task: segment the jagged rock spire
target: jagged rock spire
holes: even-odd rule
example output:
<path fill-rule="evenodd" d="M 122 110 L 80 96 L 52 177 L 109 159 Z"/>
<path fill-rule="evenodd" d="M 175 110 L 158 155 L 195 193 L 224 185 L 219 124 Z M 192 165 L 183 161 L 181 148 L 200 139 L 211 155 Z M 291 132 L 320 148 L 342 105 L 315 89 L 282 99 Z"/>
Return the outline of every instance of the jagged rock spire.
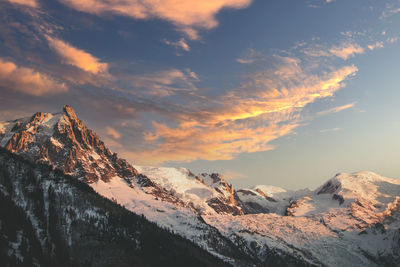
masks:
<path fill-rule="evenodd" d="M 65 105 L 62 112 L 54 113 L 48 113 L 38 112 L 28 119 L 21 119 L 6 123 L 5 133 L 0 136 L 0 142 L 7 150 L 24 156 L 31 160 L 38 162 L 46 163 L 62 170 L 66 173 L 80 178 L 88 182 L 96 181 L 100 179 L 107 181 L 115 176 L 119 176 L 129 181 L 139 173 L 127 162 L 120 158 L 109 150 L 101 140 L 97 134 L 86 126 L 77 116 L 72 107 Z"/>
<path fill-rule="evenodd" d="M 71 106 L 67 105 L 64 105 L 63 110 L 64 113 L 71 119 L 72 119 L 76 120 L 77 118 L 76 114 L 74 110 Z"/>

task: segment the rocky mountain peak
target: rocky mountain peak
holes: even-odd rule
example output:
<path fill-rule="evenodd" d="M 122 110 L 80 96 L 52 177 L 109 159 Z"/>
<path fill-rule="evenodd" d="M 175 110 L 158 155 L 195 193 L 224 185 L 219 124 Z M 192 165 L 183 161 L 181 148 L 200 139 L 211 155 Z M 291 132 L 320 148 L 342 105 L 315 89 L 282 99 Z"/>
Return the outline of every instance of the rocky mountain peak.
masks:
<path fill-rule="evenodd" d="M 62 169 L 65 173 L 73 175 L 83 180 L 90 182 L 100 180 L 107 181 L 115 176 L 119 176 L 127 180 L 132 184 L 132 177 L 139 174 L 127 161 L 120 159 L 106 147 L 97 134 L 86 126 L 76 115 L 75 111 L 70 106 L 64 105 L 62 112 L 54 113 L 48 113 L 38 112 L 29 118 L 18 119 L 13 121 L 1 122 L 0 127 L 2 131 L 0 135 L 0 145 L 12 152 L 23 156 L 36 162 L 46 163 L 56 168 Z"/>
<path fill-rule="evenodd" d="M 68 105 L 64 105 L 63 110 L 63 111 L 70 119 L 75 120 L 77 119 L 77 117 L 74 110 L 73 109 L 73 108 Z"/>

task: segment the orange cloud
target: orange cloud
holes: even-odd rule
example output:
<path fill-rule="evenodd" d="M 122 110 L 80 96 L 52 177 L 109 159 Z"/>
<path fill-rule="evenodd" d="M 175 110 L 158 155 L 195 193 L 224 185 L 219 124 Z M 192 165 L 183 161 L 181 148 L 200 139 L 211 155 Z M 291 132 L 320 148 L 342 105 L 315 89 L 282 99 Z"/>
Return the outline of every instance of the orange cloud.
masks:
<path fill-rule="evenodd" d="M 204 0 L 200 1 L 184 0 L 96 0 L 59 0 L 63 3 L 77 10 L 98 15 L 109 13 L 131 17 L 137 19 L 144 19 L 159 18 L 170 22 L 183 32 L 191 39 L 198 39 L 198 29 L 211 29 L 217 26 L 218 22 L 216 16 L 221 10 L 226 8 L 237 9 L 243 9 L 250 5 L 251 0 Z"/>
<path fill-rule="evenodd" d="M 50 47 L 63 59 L 64 63 L 74 66 L 92 74 L 107 73 L 108 65 L 109 64 L 100 62 L 100 60 L 89 53 L 74 47 L 63 41 L 49 36 L 46 36 Z"/>
<path fill-rule="evenodd" d="M 36 0 L 5 0 L 13 4 L 15 4 L 27 6 L 33 8 L 39 7 L 38 6 L 38 2 L 37 4 Z"/>
<path fill-rule="evenodd" d="M 66 92 L 68 89 L 66 85 L 57 81 L 51 77 L 45 74 L 35 70 L 31 68 L 17 66 L 16 64 L 10 61 L 7 61 L 0 58 L 0 86 L 6 88 L 16 91 L 31 95 L 37 96 L 47 94 Z"/>
<path fill-rule="evenodd" d="M 199 159 L 210 160 L 229 160 L 241 153 L 246 153 L 262 151 L 273 149 L 270 142 L 282 136 L 292 133 L 301 123 L 301 113 L 304 107 L 318 99 L 332 96 L 335 92 L 344 86 L 344 80 L 356 74 L 357 68 L 353 66 L 347 66 L 322 75 L 314 75 L 302 69 L 300 60 L 286 57 L 279 57 L 281 65 L 275 68 L 251 74 L 243 84 L 236 90 L 227 94 L 216 100 L 210 105 L 190 114 L 182 114 L 177 124 L 173 126 L 166 123 L 153 122 L 153 130 L 144 134 L 145 148 L 135 153 L 123 152 L 124 156 L 143 164 L 156 164 L 167 161 L 191 161 Z"/>
<path fill-rule="evenodd" d="M 350 43 L 344 43 L 340 45 L 332 47 L 329 51 L 332 54 L 345 60 L 352 56 L 356 54 L 360 54 L 364 53 L 364 49 L 360 46 L 358 44 Z"/>
<path fill-rule="evenodd" d="M 382 42 L 376 42 L 375 44 L 371 44 L 367 46 L 369 48 L 367 49 L 373 50 L 378 48 L 382 48 L 384 47 L 384 43 Z"/>
<path fill-rule="evenodd" d="M 119 139 L 121 138 L 121 134 L 118 131 L 111 127 L 106 127 L 106 134 L 114 139 Z"/>
<path fill-rule="evenodd" d="M 351 57 L 357 54 L 361 54 L 365 52 L 364 48 L 357 44 L 351 41 L 343 41 L 341 44 L 330 47 L 330 48 L 323 45 L 317 44 L 305 47 L 301 50 L 305 55 L 313 57 L 338 57 L 346 60 Z M 345 33 L 349 35 L 354 33 Z"/>

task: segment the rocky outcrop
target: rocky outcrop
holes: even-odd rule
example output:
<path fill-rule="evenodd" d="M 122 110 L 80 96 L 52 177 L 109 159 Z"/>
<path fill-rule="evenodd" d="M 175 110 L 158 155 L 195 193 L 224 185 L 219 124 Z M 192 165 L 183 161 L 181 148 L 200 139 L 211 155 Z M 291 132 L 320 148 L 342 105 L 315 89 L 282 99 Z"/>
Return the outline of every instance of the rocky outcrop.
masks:
<path fill-rule="evenodd" d="M 236 192 L 233 187 L 233 186 L 228 183 L 221 174 L 215 173 L 210 174 L 202 173 L 199 178 L 203 183 L 213 188 L 219 193 L 217 197 L 212 198 L 207 201 L 207 204 L 211 207 L 218 213 L 223 213 L 235 215 L 243 215 L 244 213 L 242 208 L 237 201 Z"/>

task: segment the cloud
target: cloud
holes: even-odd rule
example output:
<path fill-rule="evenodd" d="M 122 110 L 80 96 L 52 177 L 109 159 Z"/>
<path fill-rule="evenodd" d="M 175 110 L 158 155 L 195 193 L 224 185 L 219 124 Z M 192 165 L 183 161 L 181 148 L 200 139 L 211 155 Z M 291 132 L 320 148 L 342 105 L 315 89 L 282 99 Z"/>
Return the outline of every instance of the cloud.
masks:
<path fill-rule="evenodd" d="M 373 50 L 378 48 L 382 48 L 384 47 L 384 43 L 382 42 L 375 42 L 377 43 L 366 46 L 369 48 L 367 49 Z"/>
<path fill-rule="evenodd" d="M 13 4 L 16 4 L 26 6 L 33 8 L 39 7 L 38 6 L 38 4 L 36 0 L 5 0 Z"/>
<path fill-rule="evenodd" d="M 141 93 L 142 95 L 146 95 L 144 94 L 160 97 L 164 97 L 179 94 L 186 93 L 190 94 L 198 90 L 194 84 L 194 82 L 200 81 L 195 72 L 188 69 L 184 72 L 175 68 L 171 68 L 171 69 L 155 72 L 154 73 L 137 75 L 129 77 L 131 85 L 138 89 L 143 89 Z"/>
<path fill-rule="evenodd" d="M 65 64 L 71 65 L 93 74 L 107 73 L 108 68 L 108 64 L 100 62 L 100 60 L 89 53 L 82 50 L 74 47 L 67 43 L 59 39 L 54 38 L 47 35 L 46 37 L 48 41 L 50 48 L 54 50 L 63 60 Z"/>
<path fill-rule="evenodd" d="M 398 37 L 391 37 L 387 39 L 387 42 L 391 44 L 396 43 L 398 41 Z"/>
<path fill-rule="evenodd" d="M 63 83 L 58 82 L 53 78 L 46 74 L 40 72 L 31 68 L 17 66 L 15 63 L 0 58 L 0 86 L 6 88 L 19 92 L 24 93 L 30 95 L 38 96 L 48 94 L 60 93 L 68 91 L 68 87 Z"/>
<path fill-rule="evenodd" d="M 186 72 L 189 76 L 190 77 L 195 81 L 200 81 L 200 79 L 196 73 L 187 68 L 188 69 L 185 69 Z"/>
<path fill-rule="evenodd" d="M 217 26 L 218 22 L 215 16 L 223 9 L 242 9 L 250 6 L 251 0 L 204 0 L 200 1 L 182 0 L 165 0 L 161 1 L 157 0 L 58 0 L 70 7 L 80 11 L 100 15 L 109 13 L 118 15 L 127 16 L 136 19 L 149 19 L 156 18 L 168 21 L 174 25 L 190 39 L 198 39 L 198 29 L 211 29 Z"/>
<path fill-rule="evenodd" d="M 353 66 L 347 66 L 319 75 L 310 73 L 303 68 L 300 60 L 295 58 L 275 56 L 280 60 L 280 66 L 265 70 L 252 73 L 240 87 L 216 99 L 207 98 L 203 107 L 192 107 L 191 112 L 184 113 L 177 117 L 174 123 L 152 121 L 153 129 L 144 133 L 144 144 L 140 151 L 133 153 L 125 152 L 124 156 L 141 163 L 152 164 L 168 161 L 191 161 L 199 159 L 208 160 L 229 160 L 241 153 L 249 153 L 274 149 L 270 142 L 280 137 L 292 133 L 301 123 L 301 112 L 309 104 L 319 99 L 332 96 L 336 91 L 345 86 L 344 81 L 356 73 L 357 68 Z"/>
<path fill-rule="evenodd" d="M 351 41 L 345 41 L 340 44 L 328 48 L 322 45 L 318 45 L 309 46 L 303 49 L 302 51 L 305 55 L 313 57 L 338 57 L 343 59 L 346 60 L 351 57 L 357 54 L 361 54 L 364 53 L 364 49 L 359 45 L 358 44 Z"/>
<path fill-rule="evenodd" d="M 317 113 L 317 116 L 323 116 L 331 113 L 335 113 L 351 108 L 355 106 L 356 102 L 352 102 L 354 103 L 351 103 L 344 105 L 332 108 L 327 110 L 321 111 Z"/>
<path fill-rule="evenodd" d="M 236 60 L 238 63 L 245 64 L 250 64 L 254 63 L 258 61 L 261 61 L 265 59 L 265 56 L 261 53 L 253 49 L 248 49 L 244 55 Z"/>
<path fill-rule="evenodd" d="M 179 41 L 173 42 L 166 39 L 165 39 L 162 41 L 166 44 L 182 50 L 188 52 L 190 51 L 190 47 L 189 46 L 183 37 Z"/>
<path fill-rule="evenodd" d="M 341 129 L 339 128 L 332 128 L 330 129 L 323 129 L 318 132 L 322 132 L 320 133 L 332 132 L 338 131 Z"/>
<path fill-rule="evenodd" d="M 381 19 L 383 19 L 397 14 L 400 13 L 400 7 L 396 6 L 395 6 L 392 4 L 387 4 L 386 7 L 386 9 L 382 12 L 381 17 Z"/>
<path fill-rule="evenodd" d="M 358 44 L 352 43 L 344 43 L 340 45 L 332 47 L 329 51 L 332 54 L 338 57 L 346 60 L 347 59 L 350 57 L 355 55 L 356 54 L 360 54 L 364 53 L 364 49 L 360 46 Z"/>
<path fill-rule="evenodd" d="M 106 127 L 106 134 L 114 139 L 119 139 L 121 138 L 121 134 L 115 129 L 111 127 Z"/>

